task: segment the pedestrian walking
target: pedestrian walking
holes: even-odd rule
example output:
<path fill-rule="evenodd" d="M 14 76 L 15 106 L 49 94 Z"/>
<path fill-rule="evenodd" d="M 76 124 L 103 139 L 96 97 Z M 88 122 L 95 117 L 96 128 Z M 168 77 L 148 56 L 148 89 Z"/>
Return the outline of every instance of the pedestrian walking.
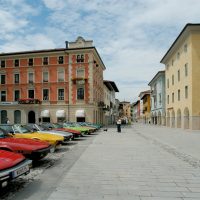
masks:
<path fill-rule="evenodd" d="M 117 122 L 117 132 L 121 132 L 121 119 L 118 119 Z"/>

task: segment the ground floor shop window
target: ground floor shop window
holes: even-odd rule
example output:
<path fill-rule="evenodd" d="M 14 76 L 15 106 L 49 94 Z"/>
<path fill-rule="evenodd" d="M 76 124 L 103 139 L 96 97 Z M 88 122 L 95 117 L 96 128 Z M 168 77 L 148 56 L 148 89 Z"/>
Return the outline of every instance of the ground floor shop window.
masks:
<path fill-rule="evenodd" d="M 77 122 L 85 122 L 85 117 L 77 117 Z"/>
<path fill-rule="evenodd" d="M 43 117 L 42 120 L 42 122 L 50 122 L 50 117 Z"/>
<path fill-rule="evenodd" d="M 64 117 L 57 117 L 57 122 L 60 123 L 58 122 L 62 122 L 66 121 L 66 118 Z"/>
<path fill-rule="evenodd" d="M 15 110 L 14 113 L 14 123 L 17 123 L 15 124 L 19 123 L 20 125 L 21 121 L 21 111 L 19 110 Z"/>

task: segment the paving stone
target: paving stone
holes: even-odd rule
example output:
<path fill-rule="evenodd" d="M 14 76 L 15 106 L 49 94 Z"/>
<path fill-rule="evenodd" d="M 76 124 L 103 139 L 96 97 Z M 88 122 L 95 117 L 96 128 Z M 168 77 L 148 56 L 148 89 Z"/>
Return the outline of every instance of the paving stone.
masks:
<path fill-rule="evenodd" d="M 186 132 L 180 129 L 171 129 L 164 127 L 160 127 L 138 124 L 134 124 L 132 128 L 122 128 L 122 133 L 118 134 L 115 128 L 108 128 L 108 132 L 102 132 L 96 136 L 92 143 L 90 143 L 78 159 L 69 170 L 64 173 L 62 179 L 50 196 L 48 200 L 60 199 L 71 200 L 97 200 L 101 199 L 108 200 L 159 200 L 171 200 L 200 199 L 200 167 L 197 162 L 200 157 L 200 133 L 190 131 Z"/>

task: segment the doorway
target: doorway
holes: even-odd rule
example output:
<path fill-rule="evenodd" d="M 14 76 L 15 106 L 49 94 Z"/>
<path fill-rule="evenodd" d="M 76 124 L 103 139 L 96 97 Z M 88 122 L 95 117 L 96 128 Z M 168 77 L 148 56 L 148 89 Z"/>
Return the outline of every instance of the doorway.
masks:
<path fill-rule="evenodd" d="M 35 112 L 34 111 L 30 111 L 28 114 L 28 123 L 35 123 L 36 119 L 35 121 Z"/>
<path fill-rule="evenodd" d="M 85 122 L 85 117 L 77 117 L 77 122 Z"/>

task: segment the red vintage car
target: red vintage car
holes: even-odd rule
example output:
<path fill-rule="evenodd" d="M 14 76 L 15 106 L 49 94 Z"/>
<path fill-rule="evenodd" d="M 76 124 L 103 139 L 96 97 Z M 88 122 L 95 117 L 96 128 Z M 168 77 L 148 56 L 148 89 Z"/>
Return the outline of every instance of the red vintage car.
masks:
<path fill-rule="evenodd" d="M 30 172 L 30 168 L 32 163 L 32 161 L 27 159 L 22 155 L 17 153 L 1 150 L 0 151 L 0 188 L 2 187 L 6 187 L 9 181 L 10 181 L 24 174 L 28 174 Z"/>
<path fill-rule="evenodd" d="M 5 150 L 23 154 L 26 157 L 31 159 L 32 160 L 39 160 L 43 158 L 50 152 L 51 146 L 50 144 L 44 141 L 40 141 L 31 139 L 19 138 L 15 138 L 11 136 L 4 130 L 0 128 L 0 150 Z"/>
<path fill-rule="evenodd" d="M 81 131 L 75 130 L 68 128 L 64 128 L 62 124 L 56 123 L 43 123 L 42 126 L 46 128 L 49 128 L 53 130 L 60 131 L 68 132 L 73 134 L 73 139 L 76 137 L 80 137 L 81 135 Z"/>

